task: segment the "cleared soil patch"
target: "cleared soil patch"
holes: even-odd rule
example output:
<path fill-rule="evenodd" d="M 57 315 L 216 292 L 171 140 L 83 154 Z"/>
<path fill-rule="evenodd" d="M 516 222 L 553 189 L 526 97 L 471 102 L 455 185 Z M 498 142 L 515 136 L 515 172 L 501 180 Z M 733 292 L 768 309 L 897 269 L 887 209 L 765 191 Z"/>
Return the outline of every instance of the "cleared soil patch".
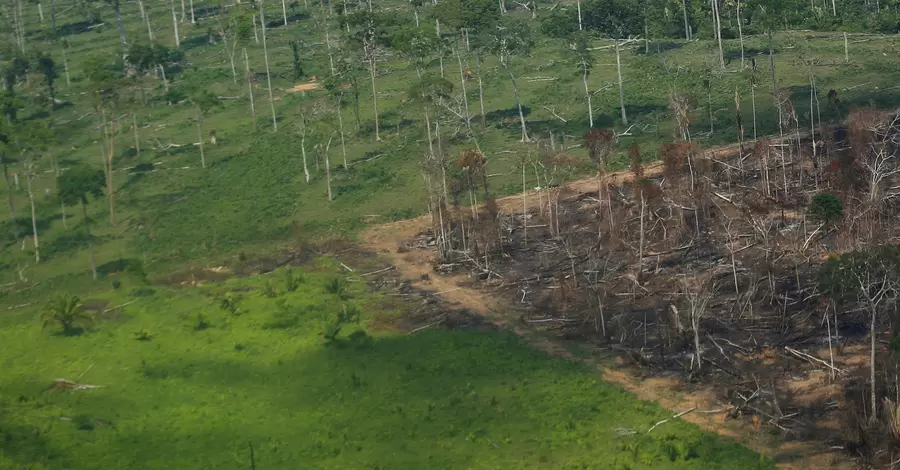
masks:
<path fill-rule="evenodd" d="M 765 141 L 766 159 L 747 160 L 753 144 L 745 144 L 742 160 L 737 145 L 694 154 L 694 184 L 704 184 L 705 198 L 692 199 L 699 191 L 674 192 L 669 185 L 675 177 L 685 186 L 687 176 L 671 174 L 662 163 L 644 166 L 642 178 L 666 193 L 640 209 L 632 172 L 623 172 L 499 199 L 473 216 L 468 208 L 447 208 L 445 235 L 454 248 L 449 256 L 440 260 L 436 245 L 442 242 L 430 216 L 373 227 L 364 236 L 366 247 L 388 258 L 411 286 L 440 293 L 442 300 L 477 314 L 528 339 L 537 349 L 588 362 L 600 368 L 605 380 L 617 383 L 643 399 L 657 402 L 676 413 L 694 409 L 681 418 L 740 441 L 790 469 L 855 469 L 840 421 L 847 394 L 859 393 L 859 369 L 867 366 L 866 349 L 857 344 L 865 337 L 865 318 L 847 311 L 836 324 L 843 350 L 829 349 L 819 305 L 810 300 L 809 289 L 824 252 L 840 251 L 853 236 L 815 235 L 816 225 L 804 219 L 806 199 L 825 181 L 810 160 L 811 144 L 803 140 L 802 155 L 787 156 L 781 143 Z M 677 323 L 686 307 L 676 281 L 701 277 L 710 277 L 717 286 L 701 319 L 702 366 L 696 371 L 691 329 Z M 644 230 L 642 272 L 636 272 L 637 237 Z M 597 289 L 602 283 L 605 319 L 598 319 Z M 814 360 L 831 360 L 838 375 Z M 609 272 L 600 282 L 583 273 Z M 742 220 L 748 207 L 767 207 Z M 571 343 L 590 354 L 573 354 Z M 792 198 L 782 186 L 798 188 Z M 841 142 L 831 142 L 836 158 Z"/>

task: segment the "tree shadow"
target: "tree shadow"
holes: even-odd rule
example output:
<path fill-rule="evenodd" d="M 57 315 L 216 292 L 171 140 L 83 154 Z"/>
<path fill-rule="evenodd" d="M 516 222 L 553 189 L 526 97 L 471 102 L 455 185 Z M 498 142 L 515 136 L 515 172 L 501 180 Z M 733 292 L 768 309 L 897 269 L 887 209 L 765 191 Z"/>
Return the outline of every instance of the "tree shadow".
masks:
<path fill-rule="evenodd" d="M 180 42 L 182 50 L 186 52 L 197 48 L 209 45 L 209 37 L 205 34 L 197 34 L 199 35 L 194 35 Z M 168 69 L 167 72 L 168 75 Z"/>
<path fill-rule="evenodd" d="M 486 112 L 485 117 L 489 123 L 493 123 L 500 122 L 504 125 L 514 123 L 519 119 L 519 111 L 517 107 L 504 109 Z M 527 118 L 531 113 L 531 108 L 526 105 L 522 105 L 522 114 Z"/>
<path fill-rule="evenodd" d="M 649 44 L 649 54 L 646 48 L 639 48 L 634 51 L 636 55 L 650 55 L 668 52 L 673 50 L 677 50 L 683 48 L 685 44 L 683 42 L 665 41 L 653 41 L 651 40 Z"/>
<path fill-rule="evenodd" d="M 103 23 L 98 19 L 93 19 L 62 25 L 57 27 L 57 35 L 68 36 L 90 32 L 93 30 L 91 28 Z"/>

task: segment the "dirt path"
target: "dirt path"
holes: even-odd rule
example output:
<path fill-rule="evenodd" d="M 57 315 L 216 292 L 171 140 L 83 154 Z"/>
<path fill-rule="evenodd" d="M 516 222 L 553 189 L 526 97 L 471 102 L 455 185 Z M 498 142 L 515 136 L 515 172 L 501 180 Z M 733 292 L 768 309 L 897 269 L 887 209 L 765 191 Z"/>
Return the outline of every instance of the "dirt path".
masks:
<path fill-rule="evenodd" d="M 363 246 L 389 260 L 397 269 L 403 278 L 410 280 L 413 286 L 435 292 L 442 292 L 441 296 L 445 301 L 456 304 L 482 316 L 497 325 L 517 333 L 535 347 L 549 354 L 579 360 L 598 368 L 607 382 L 615 383 L 632 392 L 640 399 L 655 402 L 675 413 L 696 407 L 696 412 L 686 414 L 682 418 L 704 429 L 732 438 L 757 451 L 776 460 L 780 468 L 793 470 L 822 469 L 842 470 L 855 468 L 846 456 L 824 446 L 803 442 L 778 442 L 764 429 L 756 429 L 738 420 L 727 420 L 725 411 L 705 412 L 725 408 L 716 398 L 714 391 L 708 387 L 698 391 L 678 391 L 683 385 L 677 380 L 662 378 L 644 379 L 636 376 L 625 367 L 604 365 L 595 360 L 575 357 L 558 342 L 543 337 L 518 322 L 516 316 L 509 315 L 500 301 L 482 290 L 464 286 L 472 280 L 466 275 L 443 276 L 433 272 L 434 251 L 397 250 L 404 242 L 431 227 L 430 217 L 424 216 L 372 227 L 363 234 Z M 598 190 L 597 178 L 591 177 L 575 181 L 562 188 L 561 197 L 570 197 Z M 497 201 L 501 210 L 518 211 L 523 210 L 523 193 L 502 198 Z M 718 158 L 738 154 L 738 145 L 733 145 L 707 151 L 706 155 Z M 526 208 L 533 209 L 538 206 L 540 199 L 537 192 L 531 191 L 524 194 Z M 610 183 L 618 184 L 632 179 L 629 172 L 618 172 L 607 176 Z M 662 171 L 661 162 L 645 166 L 645 175 L 654 176 Z M 744 148 L 752 148 L 748 142 Z"/>

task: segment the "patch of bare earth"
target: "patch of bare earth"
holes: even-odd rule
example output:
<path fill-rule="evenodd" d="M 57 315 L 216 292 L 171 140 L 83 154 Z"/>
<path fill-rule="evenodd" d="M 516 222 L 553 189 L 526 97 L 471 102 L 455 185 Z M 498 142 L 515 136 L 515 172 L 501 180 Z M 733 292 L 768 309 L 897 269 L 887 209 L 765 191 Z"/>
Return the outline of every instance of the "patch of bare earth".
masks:
<path fill-rule="evenodd" d="M 739 442 L 774 459 L 784 469 L 856 469 L 842 417 L 853 378 L 869 365 L 859 315 L 846 314 L 825 333 L 823 312 L 810 293 L 816 268 L 828 252 L 840 251 L 845 239 L 833 232 L 817 234 L 805 219 L 805 203 L 824 177 L 800 156 L 788 166 L 780 144 L 768 142 L 758 149 L 769 150 L 767 160 L 751 153 L 752 144 L 745 144 L 742 160 L 737 145 L 697 153 L 691 173 L 704 192 L 684 190 L 689 178 L 660 163 L 644 166 L 641 177 L 663 192 L 641 209 L 633 173 L 620 172 L 502 198 L 472 214 L 468 208 L 447 208 L 443 228 L 428 216 L 371 227 L 364 235 L 364 247 L 388 260 L 411 289 L 427 291 L 442 302 L 484 317 L 496 326 L 514 331 L 539 349 L 596 366 L 607 380 L 632 392 L 640 399 L 657 402 L 675 414 L 691 410 L 680 418 Z M 696 330 L 688 324 L 687 311 L 702 289 L 710 291 Z M 431 326 L 442 313 L 438 308 L 402 328 L 407 331 Z M 565 341 L 574 341 L 591 355 L 572 354 Z M 767 195 L 787 192 L 781 182 L 797 188 L 791 197 Z M 453 246 L 440 257 L 436 246 L 443 243 Z M 644 231 L 640 249 L 636 235 Z M 698 343 L 703 359 L 695 354 Z"/>

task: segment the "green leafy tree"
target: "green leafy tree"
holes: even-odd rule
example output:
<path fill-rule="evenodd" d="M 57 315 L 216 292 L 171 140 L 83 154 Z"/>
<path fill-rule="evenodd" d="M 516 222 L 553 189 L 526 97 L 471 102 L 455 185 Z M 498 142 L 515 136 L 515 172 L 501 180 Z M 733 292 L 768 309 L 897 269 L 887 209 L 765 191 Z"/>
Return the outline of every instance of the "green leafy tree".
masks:
<path fill-rule="evenodd" d="M 221 103 L 218 97 L 208 90 L 198 90 L 190 95 L 190 100 L 193 104 L 197 112 L 197 122 L 199 141 L 202 168 L 206 168 L 205 162 L 204 143 L 204 117 L 213 109 L 219 106 Z"/>
<path fill-rule="evenodd" d="M 89 197 L 102 197 L 105 185 L 103 172 L 84 166 L 75 166 L 61 173 L 57 178 L 57 186 L 59 196 L 64 205 L 80 204 L 83 212 L 86 237 L 89 249 L 91 268 L 93 279 L 97 280 L 97 273 L 94 255 L 93 243 L 90 228 L 90 221 L 86 209 Z"/>
<path fill-rule="evenodd" d="M 61 329 L 63 334 L 67 335 L 71 335 L 77 332 L 80 325 L 88 325 L 93 322 L 93 318 L 84 309 L 79 297 L 65 294 L 48 301 L 40 318 L 42 325 L 42 330 L 51 325 L 58 325 Z"/>
<path fill-rule="evenodd" d="M 391 37 L 390 42 L 393 49 L 399 52 L 406 58 L 410 60 L 415 64 L 417 75 L 421 79 L 426 63 L 430 57 L 438 51 L 440 47 L 440 39 L 436 36 L 433 27 L 415 26 L 401 29 L 395 32 Z"/>
<path fill-rule="evenodd" d="M 125 61 L 131 66 L 134 71 L 133 80 L 139 87 L 141 94 L 141 103 L 146 105 L 145 87 L 142 79 L 151 71 L 157 67 L 158 63 L 156 53 L 153 45 L 136 42 L 130 45 L 125 57 Z"/>
<path fill-rule="evenodd" d="M 16 86 L 19 81 L 27 77 L 29 70 L 29 63 L 27 59 L 16 51 L 5 60 L 0 63 L 0 71 L 4 87 L 1 106 L 9 124 L 17 119 L 17 111 L 22 108 L 22 104 L 18 99 L 16 92 Z"/>
<path fill-rule="evenodd" d="M 51 56 L 43 52 L 39 52 L 36 57 L 35 61 L 38 69 L 43 76 L 47 87 L 51 102 L 51 107 L 55 106 L 56 101 L 55 96 L 55 88 L 54 86 L 56 78 L 58 78 L 59 74 L 55 63 Z"/>
<path fill-rule="evenodd" d="M 840 200 L 835 194 L 829 193 L 819 193 L 812 197 L 808 210 L 811 217 L 823 224 L 830 225 L 840 220 L 843 216 L 843 206 Z"/>

